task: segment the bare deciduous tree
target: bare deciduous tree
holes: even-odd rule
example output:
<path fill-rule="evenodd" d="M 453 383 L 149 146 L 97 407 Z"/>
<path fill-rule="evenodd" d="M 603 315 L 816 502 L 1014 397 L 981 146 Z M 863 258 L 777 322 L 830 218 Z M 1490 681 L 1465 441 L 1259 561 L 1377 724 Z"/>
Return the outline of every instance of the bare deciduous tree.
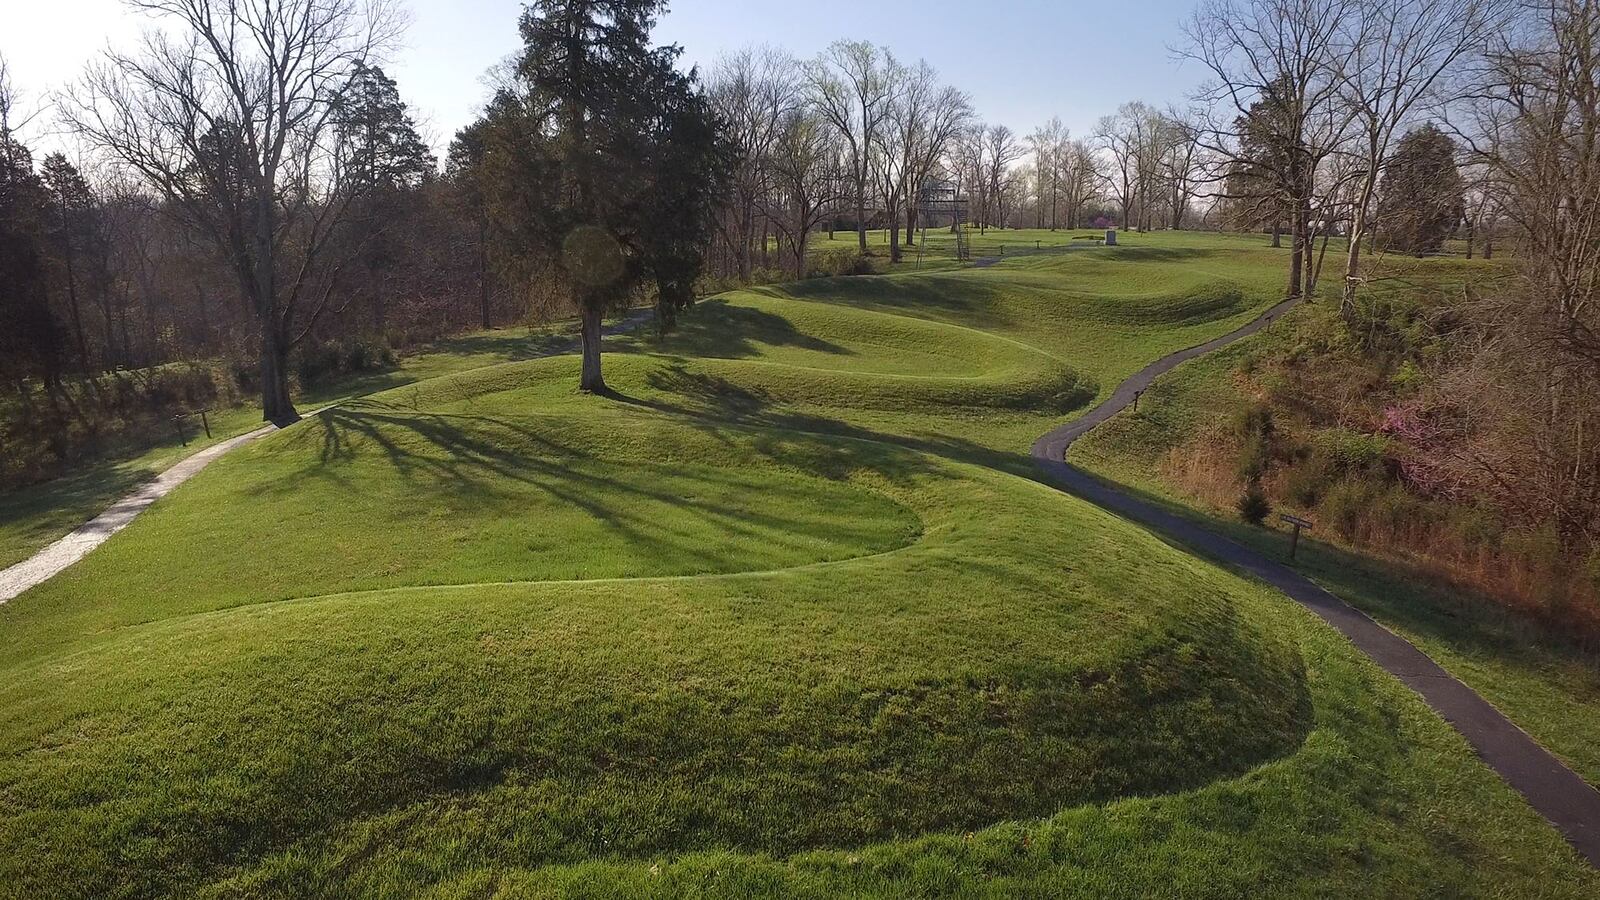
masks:
<path fill-rule="evenodd" d="M 1169 225 L 1174 230 L 1181 230 L 1188 207 L 1196 195 L 1197 182 L 1204 155 L 1201 139 L 1201 131 L 1194 115 L 1171 108 L 1162 117 L 1160 166 L 1161 176 L 1169 192 Z"/>
<path fill-rule="evenodd" d="M 839 155 L 830 126 L 817 112 L 807 108 L 790 109 L 784 116 L 771 153 L 772 189 L 768 196 L 768 213 L 789 243 L 793 275 L 798 278 L 806 274 L 806 251 L 809 235 L 842 197 L 840 190 L 843 184 L 837 165 Z"/>
<path fill-rule="evenodd" d="M 724 134 L 734 150 L 736 162 L 731 185 L 731 195 L 719 228 L 725 248 L 732 254 L 740 280 L 750 279 L 757 215 L 761 199 L 769 188 L 771 155 L 789 113 L 803 101 L 799 94 L 798 63 L 783 50 L 763 47 L 744 49 L 718 62 L 708 78 L 708 95 L 723 124 Z"/>
<path fill-rule="evenodd" d="M 1349 107 L 1360 135 L 1356 152 L 1359 161 L 1351 206 L 1351 223 L 1340 309 L 1349 317 L 1361 281 L 1361 250 L 1369 228 L 1378 179 L 1396 138 L 1426 105 L 1452 100 L 1447 74 L 1466 55 L 1482 48 L 1489 32 L 1504 22 L 1509 6 L 1504 0 L 1362 0 L 1356 16 L 1346 21 L 1346 32 L 1330 60 L 1340 101 Z"/>
<path fill-rule="evenodd" d="M 906 180 L 905 188 L 907 245 L 911 244 L 916 226 L 916 200 L 925 183 L 949 151 L 956 137 L 972 118 L 971 102 L 965 93 L 953 87 L 938 85 L 936 71 L 924 61 L 920 62 L 907 76 L 912 87 L 902 97 L 898 117 L 904 132 L 900 143 L 907 155 L 903 164 Z"/>
<path fill-rule="evenodd" d="M 853 187 L 859 250 L 867 253 L 866 226 L 866 206 L 872 179 L 872 155 L 892 110 L 893 88 L 890 71 L 894 68 L 893 56 L 886 51 L 864 41 L 837 41 L 828 47 L 815 62 L 806 78 L 811 102 L 836 131 L 844 146 L 850 179 Z"/>
<path fill-rule="evenodd" d="M 1340 37 L 1354 12 L 1343 0 L 1206 0 L 1185 26 L 1188 42 L 1181 54 L 1203 65 L 1213 77 L 1196 95 L 1210 109 L 1202 134 L 1202 145 L 1231 162 L 1251 167 L 1289 210 L 1293 246 L 1287 294 L 1297 297 L 1315 285 L 1312 267 L 1313 210 L 1320 166 L 1338 149 L 1350 117 L 1337 102 L 1340 83 L 1336 76 Z M 1267 132 L 1260 136 L 1276 151 L 1254 159 L 1243 154 L 1249 136 L 1242 131 L 1247 124 Z"/>
<path fill-rule="evenodd" d="M 242 299 L 259 325 L 261 393 L 264 419 L 282 423 L 298 418 L 288 392 L 288 354 L 326 308 L 341 260 L 335 258 L 350 194 L 329 136 L 334 101 L 356 67 L 393 45 L 405 21 L 386 0 L 130 0 L 130 5 L 174 29 L 147 33 L 140 54 L 110 51 L 63 100 L 64 116 L 86 141 L 137 174 L 189 223 L 205 233 L 231 269 Z"/>
<path fill-rule="evenodd" d="M 1119 227 L 1124 230 L 1144 219 L 1139 203 L 1153 176 L 1154 155 L 1152 147 L 1154 111 L 1141 101 L 1123 103 L 1114 115 L 1104 116 L 1099 120 L 1094 137 L 1099 149 L 1105 154 L 1111 165 L 1101 174 L 1109 195 L 1115 198 L 1121 209 Z"/>
<path fill-rule="evenodd" d="M 994 223 L 1003 228 L 1007 225 L 1007 210 L 1011 184 L 1011 164 L 1020 159 L 1025 153 L 1023 145 L 1017 141 L 1013 131 L 1006 125 L 995 125 L 987 129 L 985 140 L 983 177 Z"/>

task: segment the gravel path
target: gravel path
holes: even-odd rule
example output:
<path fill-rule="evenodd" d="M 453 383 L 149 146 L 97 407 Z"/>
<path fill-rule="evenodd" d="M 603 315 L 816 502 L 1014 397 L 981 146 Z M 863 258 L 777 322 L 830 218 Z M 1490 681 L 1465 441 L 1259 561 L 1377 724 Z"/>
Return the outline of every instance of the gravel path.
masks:
<path fill-rule="evenodd" d="M 1160 507 L 1137 498 L 1066 463 L 1065 454 L 1074 440 L 1132 403 L 1136 391 L 1146 390 L 1155 378 L 1184 361 L 1222 347 L 1260 330 L 1299 301 L 1288 299 L 1232 333 L 1161 358 L 1121 383 L 1107 400 L 1083 416 L 1040 437 L 1031 450 L 1036 463 L 1061 489 L 1163 534 L 1200 553 L 1272 585 L 1340 631 L 1362 652 L 1421 696 L 1423 700 L 1466 738 L 1482 759 L 1560 831 L 1589 864 L 1600 867 L 1600 794 L 1465 684 L 1456 679 L 1417 648 L 1291 568 Z"/>
<path fill-rule="evenodd" d="M 115 503 L 98 516 L 24 560 L 0 571 L 0 604 L 7 602 L 72 565 L 126 526 L 150 505 L 196 474 L 218 457 L 239 446 L 259 439 L 278 430 L 276 425 L 267 425 L 253 431 L 221 442 L 187 457 Z M 633 329 L 653 318 L 653 309 L 635 310 L 620 320 L 601 329 L 603 334 L 612 335 Z M 565 346 L 534 354 L 528 358 L 540 358 L 570 352 L 575 340 Z"/>
<path fill-rule="evenodd" d="M 34 586 L 52 577 L 80 559 L 128 524 L 149 506 L 198 472 L 216 458 L 236 447 L 258 439 L 277 430 L 277 426 L 267 425 L 256 430 L 218 443 L 185 458 L 121 499 L 98 516 L 42 549 L 28 559 L 0 571 L 0 604 L 8 601 Z"/>

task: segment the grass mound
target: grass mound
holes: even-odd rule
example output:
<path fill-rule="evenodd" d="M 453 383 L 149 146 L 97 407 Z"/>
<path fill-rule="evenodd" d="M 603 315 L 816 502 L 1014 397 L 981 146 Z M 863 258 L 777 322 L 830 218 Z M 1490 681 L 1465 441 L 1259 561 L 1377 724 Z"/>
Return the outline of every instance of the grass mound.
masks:
<path fill-rule="evenodd" d="M 155 526 L 129 532 L 17 609 L 66 643 L 69 631 L 96 635 L 92 651 L 12 668 L 3 729 L 9 748 L 52 747 L 4 766 L 12 807 L 3 839 L 82 884 L 117 885 L 123 876 L 203 879 L 293 848 L 338 846 L 358 828 L 395 829 L 427 844 L 443 818 L 463 817 L 486 846 L 513 847 L 522 866 L 721 848 L 777 854 L 879 841 L 1050 813 L 1064 805 L 1199 786 L 1294 749 L 1310 725 L 1299 657 L 1240 617 L 1217 574 L 1168 552 L 1128 527 L 1027 482 L 878 443 L 743 427 L 690 428 L 655 408 L 577 397 L 587 416 L 518 420 L 525 392 L 477 393 L 511 374 L 523 385 L 570 374 L 544 361 L 437 386 L 441 410 L 470 403 L 481 418 L 464 427 L 449 413 L 402 412 L 377 403 L 310 422 L 217 465 L 221 476 L 174 497 Z M 1168 557 L 1131 591 L 1110 574 L 1128 548 Z M 522 508 L 544 529 L 550 549 L 499 536 Z M 717 552 L 721 569 L 771 568 L 718 578 L 663 577 Z M 254 510 L 226 535 L 206 536 L 218 507 Z M 117 586 L 91 619 L 80 601 L 94 584 Z M 126 828 L 159 838 L 130 851 L 114 835 Z M 586 580 L 561 582 L 587 547 Z M 473 540 L 442 540 L 437 527 L 462 528 Z M 335 495 L 345 502 L 331 520 L 319 513 Z M 347 593 L 278 603 L 322 589 Z"/>
<path fill-rule="evenodd" d="M 1244 299 L 1194 312 L 1193 255 L 1032 257 L 970 272 L 872 278 L 728 295 L 699 309 L 676 337 L 626 340 L 606 362 L 615 397 L 575 395 L 575 359 L 513 361 L 405 386 L 309 420 L 221 460 L 75 567 L 0 609 L 0 894 L 511 895 L 897 896 L 984 892 L 1391 893 L 1529 888 L 1576 896 L 1591 886 L 1558 839 L 1481 767 L 1447 727 L 1298 609 L 1125 523 L 1024 477 L 1027 441 L 1152 357 L 1229 328 L 1264 304 L 1224 245 L 1204 263 Z M 1112 277 L 1143 280 L 1118 296 L 1176 311 L 1109 328 L 1085 286 Z"/>
<path fill-rule="evenodd" d="M 1165 560 L 1137 590 L 1117 590 L 1104 567 L 1130 548 L 1159 553 L 1159 544 L 1089 509 L 1058 510 L 1061 501 L 1029 483 L 873 449 L 892 468 L 916 464 L 927 471 L 881 487 L 923 515 L 927 532 L 917 545 L 884 555 L 746 575 L 380 590 L 176 617 L 124 630 L 66 668 L 55 658 L 18 671 L 5 695 L 7 748 L 50 747 L 52 752 L 9 757 L 4 777 L 13 787 L 3 842 L 78 884 L 115 885 L 129 875 L 157 880 L 185 871 L 200 881 L 278 855 L 344 858 L 350 841 L 371 833 L 439 853 L 442 828 L 523 867 L 723 848 L 780 855 L 813 848 L 839 848 L 1042 815 L 1082 802 L 1197 787 L 1293 750 L 1311 725 L 1304 674 L 1296 651 L 1249 624 L 1217 573 L 1178 557 Z M 1040 547 L 1017 547 L 1004 533 L 1044 518 Z M 114 836 L 127 828 L 155 839 L 129 849 Z"/>

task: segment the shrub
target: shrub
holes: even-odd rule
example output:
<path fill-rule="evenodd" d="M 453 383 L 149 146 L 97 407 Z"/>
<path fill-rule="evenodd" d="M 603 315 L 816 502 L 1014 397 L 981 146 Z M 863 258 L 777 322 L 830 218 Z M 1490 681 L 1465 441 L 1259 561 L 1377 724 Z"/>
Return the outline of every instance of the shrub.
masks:
<path fill-rule="evenodd" d="M 232 380 L 237 390 L 243 394 L 254 394 L 260 391 L 260 371 L 258 362 L 242 357 L 231 357 L 228 363 Z"/>
<path fill-rule="evenodd" d="M 1272 450 L 1272 440 L 1275 430 L 1271 408 L 1263 404 L 1253 404 L 1236 413 L 1232 428 L 1240 441 L 1240 447 L 1237 471 L 1240 478 L 1246 481 L 1257 481 L 1265 472 L 1271 460 Z"/>
<path fill-rule="evenodd" d="M 1390 441 L 1386 436 L 1366 433 L 1340 427 L 1317 430 L 1310 436 L 1314 455 L 1325 456 L 1325 463 L 1331 471 L 1338 473 L 1377 474 L 1385 470 L 1391 446 Z"/>
<path fill-rule="evenodd" d="M 1425 382 L 1425 377 L 1421 369 L 1412 361 L 1408 359 L 1402 362 L 1390 377 L 1390 383 L 1395 389 L 1404 390 L 1419 386 Z"/>
<path fill-rule="evenodd" d="M 1347 540 L 1353 539 L 1359 532 L 1364 517 L 1373 500 L 1374 492 L 1370 485 L 1358 478 L 1345 478 L 1336 482 L 1327 491 L 1318 507 L 1319 517 L 1330 524 L 1336 533 Z"/>
<path fill-rule="evenodd" d="M 793 276 L 783 269 L 758 266 L 752 269 L 748 281 L 741 280 L 736 274 L 726 275 L 702 274 L 696 283 L 695 290 L 696 296 L 710 296 L 745 287 L 781 283 L 793 280 Z"/>
<path fill-rule="evenodd" d="M 1398 485 L 1391 484 L 1385 489 L 1374 493 L 1365 518 L 1372 523 L 1383 526 L 1390 534 L 1395 534 L 1410 526 L 1423 524 L 1433 518 L 1431 509 L 1420 499 Z"/>
<path fill-rule="evenodd" d="M 1324 458 L 1316 455 L 1312 456 L 1290 468 L 1284 475 L 1281 485 L 1284 496 L 1297 506 L 1308 508 L 1315 507 L 1334 479 L 1323 464 Z"/>
<path fill-rule="evenodd" d="M 382 370 L 392 366 L 396 355 L 385 339 L 369 337 L 347 337 L 338 339 L 306 342 L 296 349 L 295 370 L 301 386 L 310 385 L 332 376 Z"/>
<path fill-rule="evenodd" d="M 1492 509 L 1482 505 L 1466 506 L 1450 505 L 1445 507 L 1451 531 L 1463 546 L 1481 549 L 1496 549 L 1503 538 L 1504 525 L 1499 515 Z"/>
<path fill-rule="evenodd" d="M 0 489 L 8 489 L 59 475 L 78 460 L 99 455 L 134 452 L 153 443 L 173 440 L 172 418 L 199 409 L 234 405 L 240 397 L 232 365 L 227 362 L 171 363 L 99 376 L 63 379 L 52 396 L 41 385 L 24 385 L 31 394 L 14 402 L 0 403 L 0 457 Z"/>
<path fill-rule="evenodd" d="M 1247 486 L 1245 490 L 1236 503 L 1236 507 L 1242 520 L 1250 524 L 1260 526 L 1271 512 L 1271 506 L 1265 493 L 1258 482 L 1252 481 Z"/>
<path fill-rule="evenodd" d="M 875 269 L 870 258 L 856 250 L 845 248 L 829 248 L 809 254 L 807 277 L 830 277 L 873 274 Z"/>

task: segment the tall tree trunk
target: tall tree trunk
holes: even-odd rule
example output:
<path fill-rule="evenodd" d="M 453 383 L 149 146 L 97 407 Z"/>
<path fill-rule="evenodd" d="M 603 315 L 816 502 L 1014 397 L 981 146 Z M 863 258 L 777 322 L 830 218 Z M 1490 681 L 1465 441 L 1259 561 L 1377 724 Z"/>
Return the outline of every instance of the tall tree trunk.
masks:
<path fill-rule="evenodd" d="M 207 292 L 202 284 L 196 279 L 195 286 L 196 303 L 199 316 L 199 325 L 202 336 L 202 345 L 211 335 L 212 327 L 209 315 L 209 305 L 207 299 Z"/>
<path fill-rule="evenodd" d="M 1276 248 L 1281 248 L 1281 240 L 1282 224 L 1280 219 L 1274 218 L 1272 226 L 1272 240 L 1271 247 Z"/>
<path fill-rule="evenodd" d="M 797 231 L 797 239 L 793 241 L 794 273 L 797 279 L 804 278 L 806 273 L 806 259 L 805 248 L 808 240 L 809 228 L 802 225 Z"/>
<path fill-rule="evenodd" d="M 1315 291 L 1320 279 L 1320 273 L 1324 265 L 1330 241 L 1332 228 L 1326 224 L 1320 228 L 1321 246 L 1316 255 L 1315 265 L 1311 266 L 1309 251 L 1307 265 L 1311 267 L 1308 282 L 1308 293 Z"/>
<path fill-rule="evenodd" d="M 482 328 L 486 330 L 492 327 L 488 270 L 487 233 L 488 225 L 486 216 L 479 216 L 479 239 L 477 251 L 479 299 Z"/>
<path fill-rule="evenodd" d="M 281 334 L 273 322 L 262 322 L 262 341 L 260 363 L 260 372 L 263 419 L 281 427 L 298 420 L 299 416 L 290 398 L 288 382 L 288 368 L 289 342 L 285 335 Z"/>
<path fill-rule="evenodd" d="M 864 255 L 868 253 L 868 246 L 866 234 L 865 207 L 865 200 L 864 191 L 858 190 L 855 209 L 859 252 Z"/>
<path fill-rule="evenodd" d="M 1375 190 L 1379 166 L 1377 137 L 1369 139 L 1369 153 L 1367 161 L 1367 171 L 1363 176 L 1360 191 L 1352 212 L 1352 220 L 1347 253 L 1346 267 L 1341 295 L 1341 314 L 1349 321 L 1354 312 L 1356 295 L 1361 281 L 1360 257 L 1367 224 L 1367 215 Z"/>
<path fill-rule="evenodd" d="M 739 239 L 739 245 L 736 254 L 736 263 L 740 282 L 747 285 L 751 279 L 751 248 L 754 239 L 753 204 L 748 203 L 743 205 L 740 212 Z"/>
<path fill-rule="evenodd" d="M 115 369 L 119 364 L 126 365 L 127 361 L 122 359 L 117 349 L 117 343 L 115 337 L 115 317 L 112 307 L 112 301 L 110 295 L 102 294 L 101 310 L 104 320 L 104 368 L 108 371 Z"/>
<path fill-rule="evenodd" d="M 1288 283 L 1288 297 L 1298 297 L 1302 295 L 1303 250 L 1304 233 L 1301 229 L 1298 209 L 1291 216 L 1291 244 L 1292 250 Z"/>
<path fill-rule="evenodd" d="M 276 214 L 274 193 L 268 188 L 257 191 L 256 203 L 258 211 L 255 234 L 251 238 L 254 244 L 253 268 L 241 272 L 242 286 L 256 316 L 261 332 L 261 382 L 263 418 L 282 427 L 297 420 L 299 416 L 290 399 L 288 385 L 288 356 L 291 348 L 287 320 L 279 311 L 275 275 L 275 250 L 273 238 Z M 268 172 L 259 177 L 259 184 L 272 185 L 274 173 Z"/>
<path fill-rule="evenodd" d="M 601 363 L 601 344 L 602 308 L 600 304 L 586 298 L 580 302 L 581 308 L 581 345 L 582 357 L 580 383 L 580 390 L 592 393 L 605 393 L 607 389 L 602 376 Z"/>
<path fill-rule="evenodd" d="M 128 367 L 132 369 L 135 365 L 134 356 L 132 350 L 128 311 L 128 304 L 124 304 L 119 313 L 119 318 L 124 358 Z"/>
<path fill-rule="evenodd" d="M 1315 230 L 1312 223 L 1311 199 L 1309 194 L 1302 199 L 1301 221 L 1302 243 L 1302 268 L 1304 284 L 1302 293 L 1309 298 L 1314 298 L 1316 275 L 1314 266 L 1315 250 Z"/>
<path fill-rule="evenodd" d="M 86 338 L 81 315 L 80 304 L 76 288 L 74 257 L 69 239 L 66 244 L 64 259 L 67 277 L 70 314 L 81 371 L 89 372 L 89 362 Z"/>

